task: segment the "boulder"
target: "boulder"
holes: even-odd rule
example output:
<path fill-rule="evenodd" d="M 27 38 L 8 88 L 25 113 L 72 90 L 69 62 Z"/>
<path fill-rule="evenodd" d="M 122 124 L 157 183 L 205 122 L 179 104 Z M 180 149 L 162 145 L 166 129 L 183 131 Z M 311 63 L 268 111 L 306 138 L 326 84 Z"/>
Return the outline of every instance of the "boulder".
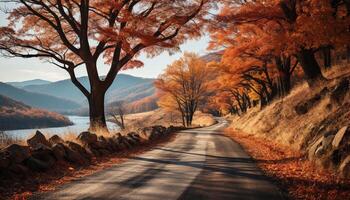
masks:
<path fill-rule="evenodd" d="M 25 162 L 25 165 L 30 169 L 33 171 L 45 171 L 51 168 L 52 167 L 51 163 L 50 163 L 37 159 L 33 157 L 29 157 Z"/>
<path fill-rule="evenodd" d="M 83 145 L 95 145 L 97 142 L 97 135 L 89 132 L 82 132 L 82 134 L 81 132 L 77 138 Z"/>
<path fill-rule="evenodd" d="M 327 135 L 329 136 L 322 137 L 322 141 L 320 146 L 319 146 L 315 152 L 316 157 L 320 157 L 326 153 L 327 151 L 332 149 L 331 146 L 332 140 L 333 142 L 334 135 Z"/>
<path fill-rule="evenodd" d="M 138 133 L 139 131 L 141 137 L 146 140 L 151 140 L 159 138 L 162 135 L 166 133 L 167 129 L 165 127 L 161 126 L 154 126 L 150 127 L 146 127 L 138 130 Z"/>
<path fill-rule="evenodd" d="M 312 144 L 309 149 L 308 152 L 308 158 L 311 160 L 313 160 L 315 155 L 316 150 L 319 148 L 322 143 L 322 142 L 324 138 L 324 136 L 323 136 L 319 138 L 313 143 Z"/>
<path fill-rule="evenodd" d="M 10 165 L 7 169 L 16 175 L 24 175 L 28 174 L 29 171 L 28 168 L 21 164 L 15 163 L 14 163 Z"/>
<path fill-rule="evenodd" d="M 350 155 L 348 155 L 341 163 L 339 169 L 340 175 L 345 178 L 350 178 Z"/>
<path fill-rule="evenodd" d="M 38 145 L 41 144 L 46 146 L 51 147 L 51 145 L 47 139 L 45 137 L 40 131 L 36 131 L 35 135 L 31 138 L 27 140 L 27 144 L 32 148 L 34 149 L 37 148 Z"/>
<path fill-rule="evenodd" d="M 16 144 L 12 144 L 5 148 L 0 151 L 0 153 L 4 155 L 6 154 L 12 163 L 20 163 L 24 161 L 25 160 L 30 157 L 30 151 L 29 147 L 25 146 L 23 146 Z"/>
<path fill-rule="evenodd" d="M 138 133 L 139 131 L 141 137 L 146 140 L 150 140 L 152 131 L 152 128 L 150 127 L 145 127 L 138 130 Z"/>
<path fill-rule="evenodd" d="M 114 137 L 109 137 L 111 138 L 107 138 L 107 141 L 109 145 L 113 151 L 114 152 L 119 150 L 119 146 L 117 142 L 116 144 L 113 138 Z"/>
<path fill-rule="evenodd" d="M 66 148 L 65 150 L 66 154 L 66 158 L 69 162 L 74 163 L 80 165 L 87 165 L 89 162 L 85 157 L 78 152 L 74 150 L 73 150 L 70 148 Z"/>
<path fill-rule="evenodd" d="M 128 136 L 134 139 L 137 143 L 141 143 L 141 138 L 139 134 L 135 132 L 131 132 L 127 134 Z"/>
<path fill-rule="evenodd" d="M 125 148 L 125 149 L 129 149 L 132 148 L 132 144 L 128 141 L 128 139 L 123 136 L 121 139 L 121 142 Z"/>
<path fill-rule="evenodd" d="M 331 96 L 331 101 L 340 104 L 343 102 L 346 95 L 349 90 L 349 80 L 345 78 L 341 80 L 339 84 L 335 87 L 331 93 L 330 98 Z"/>
<path fill-rule="evenodd" d="M 78 153 L 82 156 L 88 160 L 92 159 L 91 158 L 91 155 L 87 152 L 85 148 L 84 148 L 80 145 L 76 143 L 72 142 L 68 141 L 70 142 L 67 142 L 67 146 L 70 147 L 68 148 Z"/>
<path fill-rule="evenodd" d="M 59 143 L 64 143 L 64 140 L 62 138 L 57 135 L 53 135 L 53 136 L 49 138 L 49 142 L 52 146 Z"/>
<path fill-rule="evenodd" d="M 133 146 L 138 144 L 138 141 L 136 140 L 132 137 L 128 135 L 126 136 L 125 137 L 125 138 L 128 142 L 129 143 Z"/>
<path fill-rule="evenodd" d="M 52 148 L 52 150 L 53 154 L 56 159 L 56 160 L 61 161 L 59 160 L 64 160 L 65 156 L 66 158 L 65 145 L 64 147 L 63 143 L 56 143 L 58 144 L 54 144 Z"/>
<path fill-rule="evenodd" d="M 347 131 L 348 127 L 346 126 L 345 126 L 339 130 L 336 134 L 332 142 L 332 144 L 333 148 L 337 149 L 339 146 Z"/>
<path fill-rule="evenodd" d="M 114 143 L 115 148 L 117 148 L 117 150 L 122 150 L 126 148 L 127 147 L 123 144 L 122 139 L 122 137 L 120 133 L 118 134 L 117 134 L 110 139 L 113 140 L 113 145 Z"/>
<path fill-rule="evenodd" d="M 33 151 L 31 157 L 45 164 L 47 166 L 46 170 L 47 169 L 51 167 L 55 164 L 56 160 L 53 152 L 52 149 L 46 146 L 42 145 L 42 147 L 37 149 Z"/>
<path fill-rule="evenodd" d="M 318 103 L 319 103 L 323 96 L 321 95 L 323 94 L 316 94 L 315 96 L 311 98 L 301 102 L 297 104 L 294 108 L 295 112 L 299 115 L 301 115 L 305 114 Z"/>
<path fill-rule="evenodd" d="M 9 153 L 7 152 L 0 152 L 0 169 L 4 169 L 8 167 L 9 166 L 11 162 Z"/>

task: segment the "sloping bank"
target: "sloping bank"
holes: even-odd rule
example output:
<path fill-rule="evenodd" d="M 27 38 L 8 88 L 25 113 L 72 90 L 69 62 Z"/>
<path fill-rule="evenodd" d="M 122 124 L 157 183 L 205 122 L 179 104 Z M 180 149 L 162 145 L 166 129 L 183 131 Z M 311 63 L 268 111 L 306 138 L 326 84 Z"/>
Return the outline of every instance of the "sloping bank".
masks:
<path fill-rule="evenodd" d="M 155 145 L 170 138 L 171 134 L 183 128 L 171 126 L 167 128 L 160 126 L 151 126 L 153 127 L 142 128 L 135 132 L 131 132 L 125 135 L 118 133 L 109 137 L 99 136 L 93 133 L 87 132 L 83 132 L 79 134 L 75 141 L 65 141 L 56 134 L 48 139 L 39 131 L 31 138 L 27 140 L 27 146 L 13 144 L 5 148 L 0 150 L 0 196 L 9 198 L 17 193 L 21 195 L 25 192 L 30 193 L 41 189 L 40 182 L 49 183 L 55 180 L 63 177 L 70 173 L 69 171 L 78 171 L 101 162 L 103 158 L 122 157 L 121 154 L 126 154 L 134 152 L 138 149 Z"/>
<path fill-rule="evenodd" d="M 241 116 L 230 117 L 232 124 L 226 131 L 228 135 L 241 144 L 256 160 L 259 165 L 266 173 L 274 178 L 294 199 L 342 199 L 350 194 L 350 85 L 350 77 L 331 80 L 325 85 L 311 89 L 305 84 L 299 86 L 283 99 L 276 100 L 263 109 L 253 108 Z"/>
<path fill-rule="evenodd" d="M 232 119 L 233 122 L 231 128 L 260 137 L 266 138 L 288 146 L 293 149 L 304 152 L 307 158 L 313 161 L 319 166 L 339 172 L 343 177 L 350 177 L 350 92 L 349 86 L 350 82 L 350 78 L 343 78 L 331 81 L 325 86 L 310 89 L 306 84 L 299 86 L 289 95 L 283 99 L 277 100 L 261 110 L 258 108 L 254 108 L 242 116 L 237 116 Z"/>

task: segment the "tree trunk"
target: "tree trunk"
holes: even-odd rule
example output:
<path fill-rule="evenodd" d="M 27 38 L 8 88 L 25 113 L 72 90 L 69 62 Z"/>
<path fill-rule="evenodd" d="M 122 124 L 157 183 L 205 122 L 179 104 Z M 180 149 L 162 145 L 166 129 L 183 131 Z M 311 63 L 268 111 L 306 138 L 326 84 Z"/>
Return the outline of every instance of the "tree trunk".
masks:
<path fill-rule="evenodd" d="M 105 97 L 105 91 L 101 90 L 92 90 L 89 100 L 89 104 L 90 122 L 90 126 L 89 130 L 94 131 L 100 130 L 102 131 L 106 131 L 108 132 L 105 115 L 104 101 Z"/>
<path fill-rule="evenodd" d="M 316 59 L 313 51 L 309 49 L 303 49 L 299 52 L 298 57 L 299 63 L 300 63 L 305 75 L 308 82 L 310 86 L 312 86 L 318 81 L 325 80 L 325 79 L 322 74 L 321 70 L 318 63 Z"/>

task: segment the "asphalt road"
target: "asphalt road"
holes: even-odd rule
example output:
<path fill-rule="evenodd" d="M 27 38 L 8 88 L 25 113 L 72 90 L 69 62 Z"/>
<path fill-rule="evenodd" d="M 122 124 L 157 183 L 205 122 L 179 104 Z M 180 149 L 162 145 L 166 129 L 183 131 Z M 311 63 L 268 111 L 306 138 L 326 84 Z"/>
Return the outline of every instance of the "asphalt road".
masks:
<path fill-rule="evenodd" d="M 133 200 L 173 200 L 177 199 L 186 200 L 202 200 L 211 199 L 215 200 L 234 199 L 242 200 L 245 199 L 265 199 L 270 200 L 279 199 L 283 199 L 283 197 L 277 188 L 272 184 L 268 180 L 260 171 L 249 156 L 245 153 L 239 145 L 223 135 L 221 131 L 226 125 L 226 121 L 220 120 L 220 122 L 212 127 L 189 130 L 179 132 L 175 140 L 161 147 L 157 147 L 150 151 L 138 156 L 131 158 L 126 162 L 106 170 L 62 186 L 56 192 L 38 195 L 35 199 L 46 199 L 59 200 L 64 199 L 71 200 L 75 199 L 86 200 L 114 199 Z"/>

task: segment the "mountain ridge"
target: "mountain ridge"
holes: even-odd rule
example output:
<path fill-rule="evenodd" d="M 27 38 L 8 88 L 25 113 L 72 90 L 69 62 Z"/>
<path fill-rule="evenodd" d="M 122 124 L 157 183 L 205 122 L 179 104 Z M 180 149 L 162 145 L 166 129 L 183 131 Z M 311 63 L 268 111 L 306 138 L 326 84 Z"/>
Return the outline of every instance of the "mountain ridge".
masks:
<path fill-rule="evenodd" d="M 0 83 L 0 94 L 7 97 L 12 99 L 23 103 L 28 105 L 32 107 L 50 110 L 51 111 L 55 111 L 59 112 L 63 110 L 67 110 L 74 109 L 78 107 L 80 107 L 80 105 L 68 100 L 51 96 L 49 95 L 32 92 L 27 91 L 23 89 L 15 87 L 5 83 L 1 82 Z"/>

